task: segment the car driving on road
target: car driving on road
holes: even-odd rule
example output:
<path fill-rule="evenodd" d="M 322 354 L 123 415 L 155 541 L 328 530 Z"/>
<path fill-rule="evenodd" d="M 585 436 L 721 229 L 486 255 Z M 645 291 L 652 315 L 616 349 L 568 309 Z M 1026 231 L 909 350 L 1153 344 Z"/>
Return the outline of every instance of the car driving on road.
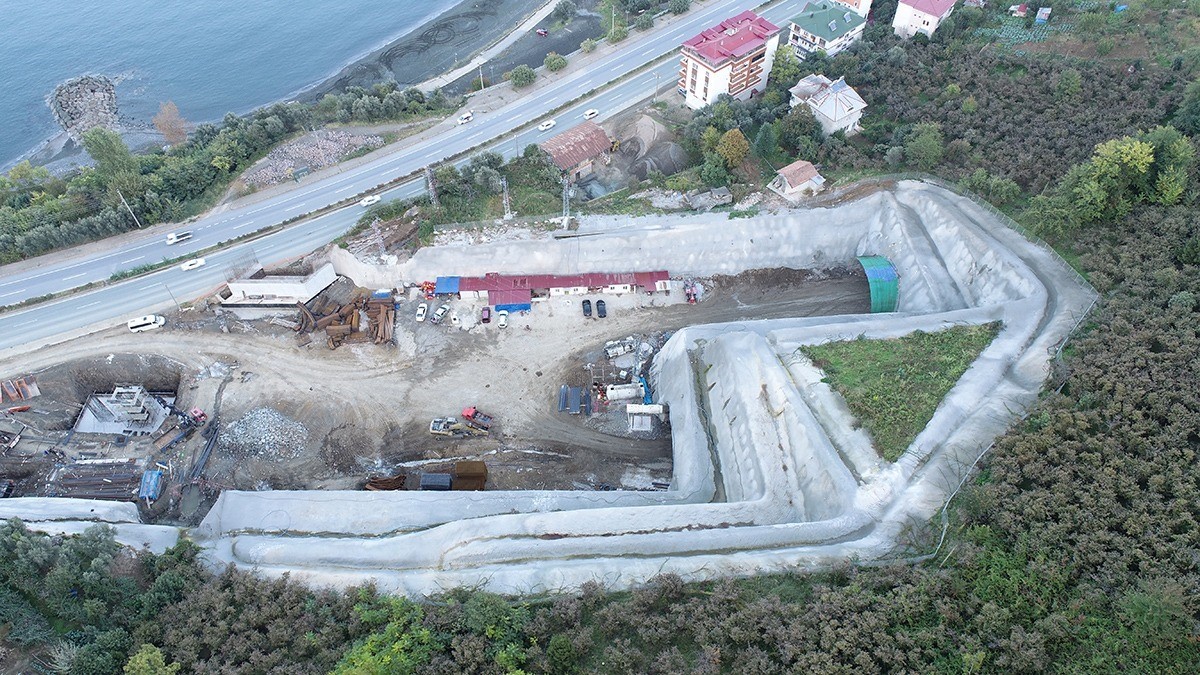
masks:
<path fill-rule="evenodd" d="M 166 243 L 170 245 L 185 241 L 192 237 L 192 233 L 189 231 L 181 231 L 183 232 L 169 233 L 166 238 Z"/>
<path fill-rule="evenodd" d="M 599 112 L 597 109 L 589 109 L 583 113 L 583 118 L 586 120 L 590 120 L 598 116 Z"/>
<path fill-rule="evenodd" d="M 416 312 L 416 322 L 423 322 L 425 321 L 428 309 L 428 303 L 422 302 L 418 305 Z"/>
<path fill-rule="evenodd" d="M 360 206 L 368 207 L 377 203 L 381 201 L 381 197 L 377 195 L 371 195 L 362 199 L 359 203 Z"/>
<path fill-rule="evenodd" d="M 473 117 L 473 112 L 469 111 L 460 116 L 457 121 L 457 124 L 461 125 L 472 121 Z"/>
<path fill-rule="evenodd" d="M 188 271 L 196 269 L 205 265 L 206 263 L 205 258 L 197 258 L 188 261 L 179 266 L 182 271 Z"/>
<path fill-rule="evenodd" d="M 538 125 L 538 131 L 544 132 L 549 130 L 553 128 L 556 124 L 556 120 L 547 120 Z"/>

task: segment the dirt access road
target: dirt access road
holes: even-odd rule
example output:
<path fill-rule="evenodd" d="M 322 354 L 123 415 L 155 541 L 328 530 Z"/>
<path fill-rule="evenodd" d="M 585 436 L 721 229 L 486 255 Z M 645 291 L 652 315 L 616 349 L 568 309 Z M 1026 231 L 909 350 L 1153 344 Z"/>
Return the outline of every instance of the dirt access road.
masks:
<path fill-rule="evenodd" d="M 489 463 L 491 489 L 570 489 L 583 484 L 629 484 L 631 475 L 669 482 L 671 470 L 670 438 L 647 440 L 612 436 L 586 426 L 580 419 L 555 412 L 559 386 L 610 340 L 636 333 L 661 332 L 701 323 L 863 312 L 869 308 L 867 280 L 842 269 L 820 274 L 790 270 L 764 270 L 705 281 L 705 297 L 698 305 L 683 305 L 678 297 L 636 295 L 606 296 L 609 317 L 584 319 L 577 298 L 555 298 L 537 305 L 527 316 L 514 315 L 507 330 L 475 321 L 481 303 L 453 302 L 460 325 L 417 324 L 412 316 L 418 299 L 405 300 L 398 315 L 395 346 L 351 345 L 330 352 L 320 342 L 297 348 L 293 333 L 261 322 L 223 321 L 230 332 L 222 332 L 211 313 L 191 312 L 172 317 L 164 330 L 137 335 L 117 328 L 0 362 L 3 377 L 43 371 L 45 382 L 68 382 L 71 372 L 88 372 L 88 389 L 162 379 L 165 362 L 178 380 L 181 408 L 195 405 L 211 411 L 219 407 L 225 429 L 264 407 L 279 414 L 275 427 L 287 427 L 298 445 L 290 447 L 274 436 L 280 429 L 256 428 L 262 439 L 250 439 L 240 448 L 218 447 L 206 475 L 219 487 L 243 489 L 355 489 L 369 473 L 386 474 L 401 468 L 430 468 L 461 458 L 482 458 Z M 448 440 L 428 435 L 429 419 L 457 414 L 469 404 L 496 415 L 497 429 L 488 439 Z M 65 385 L 45 393 L 54 399 L 79 399 L 83 390 Z M 134 354 L 140 358 L 109 358 L 115 354 Z"/>

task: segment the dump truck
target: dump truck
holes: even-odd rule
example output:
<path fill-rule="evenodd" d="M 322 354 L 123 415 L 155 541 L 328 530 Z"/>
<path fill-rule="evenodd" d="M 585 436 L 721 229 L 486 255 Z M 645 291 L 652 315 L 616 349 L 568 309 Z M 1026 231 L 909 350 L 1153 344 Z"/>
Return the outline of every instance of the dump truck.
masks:
<path fill-rule="evenodd" d="M 473 427 L 484 430 L 489 430 L 493 422 L 493 417 L 480 411 L 475 406 L 471 406 L 463 409 L 462 415 L 466 423 Z"/>
<path fill-rule="evenodd" d="M 456 418 L 436 418 L 432 420 L 429 429 L 430 433 L 434 435 L 452 437 L 483 436 L 489 434 L 486 429 L 475 427 L 461 422 Z"/>

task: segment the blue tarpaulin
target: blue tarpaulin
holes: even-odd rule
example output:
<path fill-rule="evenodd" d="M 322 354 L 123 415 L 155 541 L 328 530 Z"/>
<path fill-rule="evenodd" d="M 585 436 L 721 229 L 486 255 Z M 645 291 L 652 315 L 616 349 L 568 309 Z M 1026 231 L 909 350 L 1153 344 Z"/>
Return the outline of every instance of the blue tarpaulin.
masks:
<path fill-rule="evenodd" d="M 435 288 L 434 293 L 437 295 L 445 295 L 458 294 L 460 291 L 460 277 L 456 276 L 448 277 L 437 277 L 435 283 Z"/>
<path fill-rule="evenodd" d="M 143 499 L 156 500 L 159 496 L 161 491 L 163 475 L 162 470 L 147 470 L 143 474 L 139 488 L 138 498 Z"/>

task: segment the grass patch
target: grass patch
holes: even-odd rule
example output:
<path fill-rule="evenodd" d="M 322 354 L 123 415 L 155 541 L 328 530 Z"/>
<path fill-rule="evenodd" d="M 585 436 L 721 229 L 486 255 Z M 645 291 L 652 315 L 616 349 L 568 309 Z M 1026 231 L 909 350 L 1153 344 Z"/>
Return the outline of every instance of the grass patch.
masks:
<path fill-rule="evenodd" d="M 870 434 L 879 453 L 888 461 L 896 461 L 930 420 L 941 401 L 983 349 L 994 339 L 1000 328 L 999 322 L 978 326 L 958 326 L 934 333 L 916 332 L 898 339 L 877 340 L 859 339 L 800 348 L 825 374 L 824 380 L 845 399 L 851 411 Z"/>

